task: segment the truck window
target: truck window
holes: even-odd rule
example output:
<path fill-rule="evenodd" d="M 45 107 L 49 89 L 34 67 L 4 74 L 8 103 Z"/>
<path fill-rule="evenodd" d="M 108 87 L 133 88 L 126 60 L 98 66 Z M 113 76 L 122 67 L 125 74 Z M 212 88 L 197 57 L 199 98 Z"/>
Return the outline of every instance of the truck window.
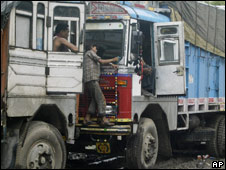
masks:
<path fill-rule="evenodd" d="M 64 7 L 58 6 L 54 8 L 54 19 L 53 34 L 58 23 L 64 23 L 68 25 L 69 25 L 69 35 L 68 40 L 71 44 L 72 43 L 78 47 L 79 45 L 79 22 L 80 12 L 78 8 L 74 7 Z"/>
<path fill-rule="evenodd" d="M 16 45 L 17 47 L 30 48 L 32 47 L 32 24 L 33 6 L 32 2 L 28 1 L 24 1 L 20 3 L 21 4 L 17 6 L 16 11 Z"/>
<path fill-rule="evenodd" d="M 39 50 L 43 50 L 44 44 L 44 24 L 45 12 L 45 8 L 43 4 L 39 3 L 37 7 L 37 25 L 36 34 L 37 38 L 36 41 L 37 49 Z"/>
<path fill-rule="evenodd" d="M 179 35 L 178 26 L 160 26 L 162 27 L 158 27 L 158 33 L 157 33 L 159 38 L 158 43 L 159 49 L 158 47 L 159 52 L 158 54 L 159 59 L 159 63 L 160 65 L 169 64 L 179 64 L 180 60 L 179 62 Z"/>
<path fill-rule="evenodd" d="M 178 52 L 179 54 L 178 45 L 178 40 L 172 39 L 173 40 L 169 39 L 163 39 L 165 40 L 160 40 L 160 54 L 159 52 L 160 56 L 160 64 L 166 63 L 179 62 L 179 56 Z"/>
<path fill-rule="evenodd" d="M 177 34 L 178 32 L 177 28 L 175 27 L 168 27 L 164 28 L 164 27 L 160 29 L 160 33 L 164 35 L 167 34 Z"/>
<path fill-rule="evenodd" d="M 86 34 L 86 38 L 87 46 L 91 45 L 90 44 L 90 43 L 94 43 L 98 45 L 98 50 L 97 54 L 103 59 L 109 59 L 118 56 L 122 56 L 123 52 L 123 43 L 122 45 L 123 39 L 123 30 L 93 30 L 91 31 L 87 31 Z"/>

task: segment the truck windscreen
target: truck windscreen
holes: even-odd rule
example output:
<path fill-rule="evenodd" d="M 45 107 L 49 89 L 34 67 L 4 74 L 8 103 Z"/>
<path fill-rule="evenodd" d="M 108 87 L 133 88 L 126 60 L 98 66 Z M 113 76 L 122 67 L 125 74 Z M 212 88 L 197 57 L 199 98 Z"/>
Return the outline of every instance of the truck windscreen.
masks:
<path fill-rule="evenodd" d="M 103 59 L 109 59 L 118 56 L 123 56 L 123 44 L 122 46 L 123 38 L 123 30 L 90 30 L 86 32 L 86 45 L 88 48 L 91 44 L 95 44 L 98 46 L 97 49 L 97 55 L 101 57 Z"/>

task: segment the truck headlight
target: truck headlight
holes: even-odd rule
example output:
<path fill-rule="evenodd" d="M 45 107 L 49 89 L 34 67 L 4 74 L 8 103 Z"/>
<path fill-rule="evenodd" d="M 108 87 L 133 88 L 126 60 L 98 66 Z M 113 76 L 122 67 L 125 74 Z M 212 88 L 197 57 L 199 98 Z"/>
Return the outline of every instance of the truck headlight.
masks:
<path fill-rule="evenodd" d="M 106 107 L 106 114 L 114 114 L 114 110 L 112 106 L 108 105 Z"/>

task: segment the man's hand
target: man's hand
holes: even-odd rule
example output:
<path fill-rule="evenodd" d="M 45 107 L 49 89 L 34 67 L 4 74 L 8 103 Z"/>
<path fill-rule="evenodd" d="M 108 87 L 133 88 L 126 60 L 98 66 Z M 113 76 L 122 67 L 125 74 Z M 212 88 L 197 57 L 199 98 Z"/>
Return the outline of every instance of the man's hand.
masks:
<path fill-rule="evenodd" d="M 116 65 L 112 63 L 111 65 L 114 69 L 118 69 L 118 65 Z"/>
<path fill-rule="evenodd" d="M 144 74 L 147 75 L 151 74 L 152 72 L 152 68 L 144 68 L 143 71 Z"/>
<path fill-rule="evenodd" d="M 112 57 L 112 62 L 116 62 L 120 59 L 118 57 L 114 57 L 113 59 Z"/>

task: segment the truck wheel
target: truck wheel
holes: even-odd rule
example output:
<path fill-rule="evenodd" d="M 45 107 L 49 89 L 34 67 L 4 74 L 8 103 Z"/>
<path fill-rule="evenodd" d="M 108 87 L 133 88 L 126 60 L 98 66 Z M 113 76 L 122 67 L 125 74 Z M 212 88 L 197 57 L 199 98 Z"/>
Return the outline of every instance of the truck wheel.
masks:
<path fill-rule="evenodd" d="M 134 146 L 135 152 L 134 152 L 136 167 L 134 168 L 143 169 L 149 169 L 154 167 L 157 157 L 158 153 L 158 138 L 157 129 L 154 122 L 151 119 L 147 118 L 141 118 L 139 124 L 138 130 L 136 135 L 135 144 L 135 148 Z"/>
<path fill-rule="evenodd" d="M 32 121 L 26 133 L 25 130 L 20 138 L 19 143 L 17 147 L 16 160 L 16 168 L 29 169 L 60 169 L 65 168 L 66 160 L 66 151 L 65 144 L 61 135 L 59 131 L 53 126 L 44 122 L 38 121 Z"/>
<path fill-rule="evenodd" d="M 217 135 L 217 142 L 218 140 L 217 144 L 218 144 L 219 157 L 225 157 L 225 116 L 224 119 L 221 120 L 219 124 Z"/>
<path fill-rule="evenodd" d="M 209 142 L 207 142 L 207 150 L 209 154 L 214 156 L 217 157 L 225 157 L 225 116 L 221 115 L 222 116 L 219 116 L 215 119 L 214 120 L 209 126 L 215 129 L 215 132 L 213 136 Z"/>

